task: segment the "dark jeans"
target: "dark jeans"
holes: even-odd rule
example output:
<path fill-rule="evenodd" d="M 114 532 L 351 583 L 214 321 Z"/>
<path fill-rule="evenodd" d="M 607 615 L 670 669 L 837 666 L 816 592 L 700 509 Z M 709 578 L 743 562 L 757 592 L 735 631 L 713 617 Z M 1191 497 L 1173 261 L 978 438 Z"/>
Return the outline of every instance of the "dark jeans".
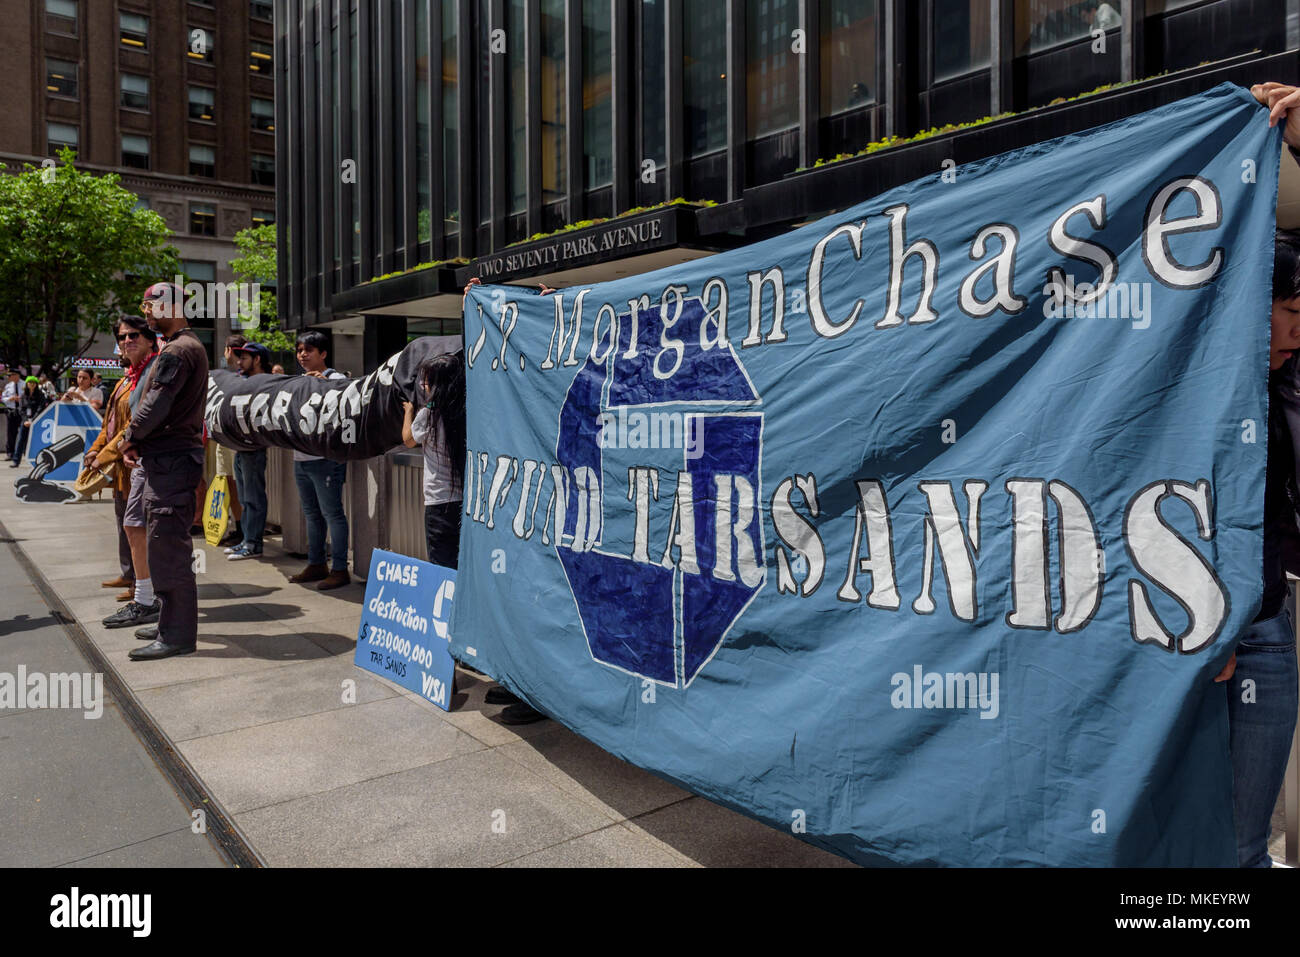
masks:
<path fill-rule="evenodd" d="M 347 464 L 322 460 L 294 462 L 294 475 L 306 521 L 308 542 L 308 562 L 312 565 L 322 565 L 325 561 L 325 544 L 327 527 L 330 543 L 331 571 L 346 571 L 349 539 L 349 531 L 342 499 L 342 494 L 347 472 Z"/>
<path fill-rule="evenodd" d="M 461 523 L 462 502 L 458 501 L 439 505 L 425 505 L 425 524 L 427 556 L 430 563 L 452 569 L 458 569 L 458 552 Z"/>
<path fill-rule="evenodd" d="M 184 452 L 144 457 L 145 483 L 144 497 L 147 516 L 147 548 L 153 586 L 161 605 L 159 624 L 159 640 L 166 644 L 193 648 L 197 638 L 197 589 L 193 564 L 193 549 L 190 532 L 195 516 L 195 491 L 203 473 L 203 454 L 199 448 L 192 453 Z"/>
<path fill-rule="evenodd" d="M 6 452 L 12 460 L 15 458 L 15 451 L 17 447 L 18 436 L 22 423 L 21 417 L 16 413 L 5 413 L 6 422 L 6 435 L 7 441 L 6 448 Z"/>
<path fill-rule="evenodd" d="M 24 424 L 20 425 L 18 437 L 12 449 L 11 460 L 15 463 L 21 465 L 30 432 L 30 427 Z M 19 420 L 21 423 L 21 416 Z"/>
<path fill-rule="evenodd" d="M 1234 799 L 1239 865 L 1243 867 L 1272 867 L 1267 848 L 1272 814 L 1283 782 L 1297 717 L 1297 664 L 1296 635 L 1289 616 L 1285 610 L 1273 619 L 1252 624 L 1241 638 L 1236 650 L 1237 662 L 1234 676 L 1227 682 L 1230 746 L 1234 780 Z"/>
<path fill-rule="evenodd" d="M 237 452 L 235 458 L 235 475 L 242 506 L 242 518 L 240 524 L 244 537 L 243 545 L 259 551 L 263 548 L 263 535 L 266 523 L 268 504 L 266 485 L 267 451 L 263 449 L 254 452 Z"/>

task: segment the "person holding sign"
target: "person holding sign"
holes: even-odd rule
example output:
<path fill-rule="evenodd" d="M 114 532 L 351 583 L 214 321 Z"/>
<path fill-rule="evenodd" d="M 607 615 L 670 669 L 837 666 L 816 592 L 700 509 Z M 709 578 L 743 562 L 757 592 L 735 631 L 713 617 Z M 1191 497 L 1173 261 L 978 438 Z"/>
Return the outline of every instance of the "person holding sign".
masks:
<path fill-rule="evenodd" d="M 1252 625 L 1238 637 L 1235 653 L 1214 681 L 1228 684 L 1229 744 L 1234 777 L 1233 797 L 1239 866 L 1271 867 L 1268 845 L 1271 816 L 1282 785 L 1297 717 L 1298 687 L 1295 626 L 1284 606 L 1287 595 L 1286 571 L 1300 572 L 1300 492 L 1298 486 L 1296 449 L 1300 449 L 1300 362 L 1300 233 L 1279 231 L 1275 242 L 1269 362 L 1269 432 L 1264 499 L 1263 591 L 1260 611 Z M 1270 127 L 1284 121 L 1284 142 L 1300 160 L 1300 89 L 1273 82 L 1252 87 L 1254 97 L 1269 108 Z"/>
<path fill-rule="evenodd" d="M 404 442 L 409 447 L 422 446 L 424 454 L 424 486 L 426 549 L 429 563 L 453 569 L 457 568 L 463 497 L 462 487 L 467 455 L 465 404 L 466 391 L 464 355 L 464 351 L 428 358 L 421 364 L 417 379 L 422 393 L 429 398 L 417 414 L 411 403 L 405 403 Z M 487 692 L 486 704 L 508 704 L 501 715 L 502 723 L 520 725 L 543 720 L 547 717 L 504 688 L 494 687 Z"/>

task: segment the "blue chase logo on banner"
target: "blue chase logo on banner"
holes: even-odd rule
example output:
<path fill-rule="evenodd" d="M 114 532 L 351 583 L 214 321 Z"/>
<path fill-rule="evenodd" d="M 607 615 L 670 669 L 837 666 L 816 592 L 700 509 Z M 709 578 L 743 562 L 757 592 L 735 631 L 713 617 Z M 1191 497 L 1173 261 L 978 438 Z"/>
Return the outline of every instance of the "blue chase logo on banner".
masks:
<path fill-rule="evenodd" d="M 565 532 L 573 536 L 572 548 L 556 544 L 594 661 L 670 687 L 687 688 L 721 645 L 729 630 L 765 583 L 764 569 L 760 561 L 741 562 L 733 574 L 730 556 L 716 553 L 716 509 L 686 516 L 694 523 L 694 560 L 664 565 L 600 549 L 605 515 L 601 490 L 610 487 L 606 472 L 624 471 L 638 460 L 612 451 L 626 444 L 640 445 L 631 434 L 640 423 L 647 432 L 641 441 L 666 451 L 662 465 L 685 486 L 663 492 L 687 503 L 713 500 L 722 486 L 730 507 L 734 489 L 739 511 L 755 514 L 760 483 L 763 415 L 755 409 L 761 401 L 732 346 L 704 351 L 699 333 L 707 311 L 698 298 L 681 302 L 679 327 L 684 346 L 672 375 L 664 379 L 648 362 L 628 356 L 652 354 L 660 331 L 652 322 L 634 323 L 629 313 L 617 319 L 628 340 L 599 359 L 589 356 L 574 380 L 561 409 L 556 455 L 579 487 L 577 509 L 565 519 Z M 753 559 L 764 554 L 763 529 L 760 522 L 745 522 L 739 535 L 741 550 Z M 713 570 L 725 564 L 725 574 L 699 574 L 699 569 Z M 659 488 L 644 490 L 659 499 Z"/>
<path fill-rule="evenodd" d="M 376 548 L 372 557 L 354 659 L 355 665 L 417 693 L 444 710 L 449 710 L 455 663 L 449 652 L 449 621 L 455 589 L 455 571 Z"/>

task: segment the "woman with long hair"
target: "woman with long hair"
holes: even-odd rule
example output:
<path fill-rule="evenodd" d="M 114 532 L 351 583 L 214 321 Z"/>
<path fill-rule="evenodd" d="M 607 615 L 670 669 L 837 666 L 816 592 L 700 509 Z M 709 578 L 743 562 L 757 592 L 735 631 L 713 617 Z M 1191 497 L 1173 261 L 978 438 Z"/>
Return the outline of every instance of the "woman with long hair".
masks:
<path fill-rule="evenodd" d="M 18 407 L 22 423 L 12 461 L 14 467 L 18 467 L 25 455 L 32 423 L 44 410 L 52 400 L 41 386 L 38 376 L 28 375 L 25 381 L 25 386 L 20 398 Z"/>
<path fill-rule="evenodd" d="M 425 401 L 417 414 L 411 402 L 406 404 L 403 437 L 407 447 L 422 446 L 424 451 L 424 490 L 426 550 L 429 563 L 456 569 L 461 520 L 462 489 L 466 458 L 466 423 L 464 354 L 462 350 L 454 354 L 444 354 L 424 360 L 417 374 L 420 391 Z"/>

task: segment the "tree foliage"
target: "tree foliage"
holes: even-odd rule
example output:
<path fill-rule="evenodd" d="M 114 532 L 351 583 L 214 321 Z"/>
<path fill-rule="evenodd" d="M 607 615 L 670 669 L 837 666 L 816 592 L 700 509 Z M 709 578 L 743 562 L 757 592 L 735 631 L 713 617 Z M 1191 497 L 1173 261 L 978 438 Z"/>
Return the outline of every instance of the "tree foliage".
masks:
<path fill-rule="evenodd" d="M 266 284 L 275 282 L 277 275 L 277 232 L 275 223 L 241 230 L 233 239 L 241 254 L 231 260 L 230 265 L 238 282 Z M 274 352 L 293 351 L 296 338 L 282 331 L 279 326 L 277 296 L 263 287 L 260 291 L 260 312 L 254 317 L 249 309 L 241 307 L 241 333 L 249 340 L 263 344 Z"/>
<path fill-rule="evenodd" d="M 137 196 L 120 186 L 117 174 L 95 175 L 75 168 L 73 150 L 60 151 L 60 163 L 41 167 L 25 164 L 22 172 L 0 174 L 0 355 L 12 365 L 39 366 L 55 377 L 91 346 L 97 334 L 107 333 L 120 312 L 138 313 L 141 292 L 149 283 L 174 277 L 181 269 L 176 249 L 168 243 L 172 234 L 156 211 L 136 208 Z"/>

